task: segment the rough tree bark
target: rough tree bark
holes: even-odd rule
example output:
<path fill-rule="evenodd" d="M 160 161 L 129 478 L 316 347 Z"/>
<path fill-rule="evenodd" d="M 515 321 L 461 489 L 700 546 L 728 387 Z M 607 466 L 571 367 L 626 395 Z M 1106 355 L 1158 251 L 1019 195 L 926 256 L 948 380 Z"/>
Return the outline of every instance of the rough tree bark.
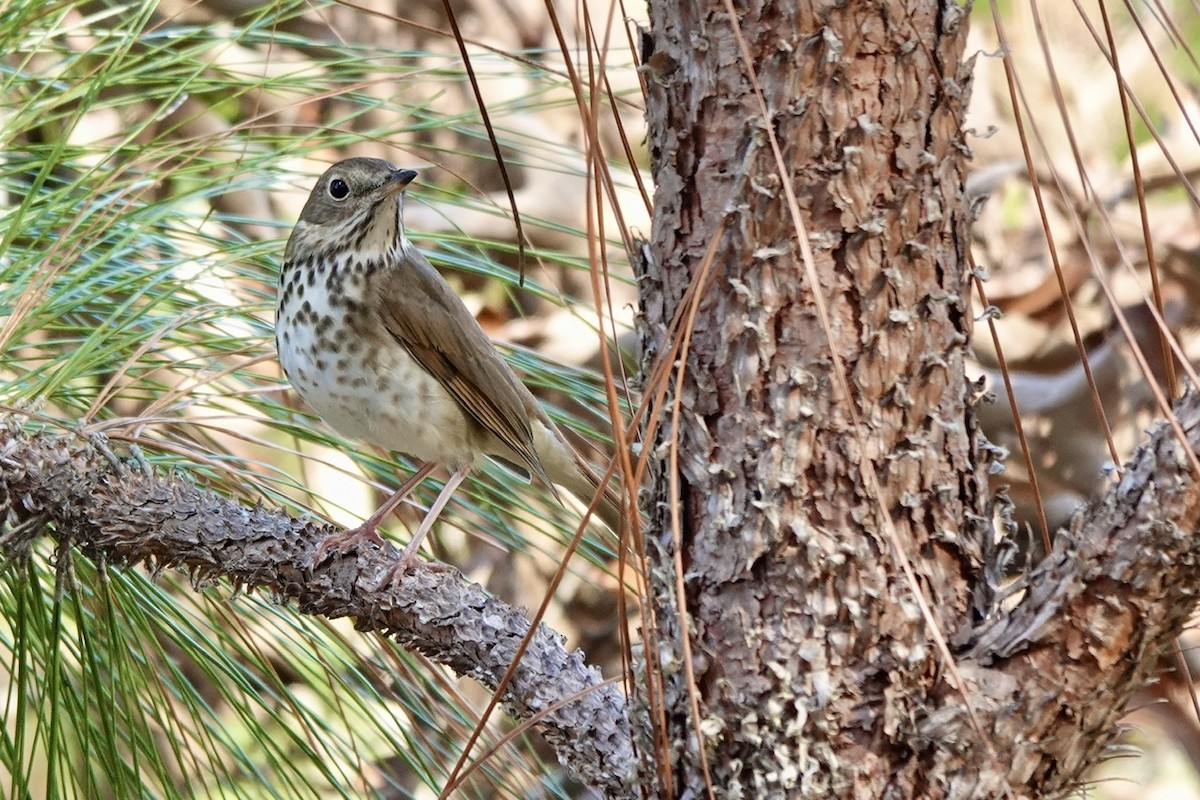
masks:
<path fill-rule="evenodd" d="M 650 528 L 663 686 L 642 699 L 664 721 L 672 768 L 658 779 L 661 794 L 679 797 L 932 798 L 1033 797 L 1069 790 L 1101 751 L 1133 687 L 1150 676 L 1156 656 L 1193 604 L 1189 590 L 1175 591 L 1160 575 L 1163 550 L 1139 563 L 1134 541 L 1152 527 L 1156 545 L 1186 560 L 1179 568 L 1196 585 L 1185 533 L 1194 529 L 1196 500 L 1186 476 L 1191 464 L 1166 436 L 1161 451 L 1145 451 L 1140 477 L 1060 539 L 1018 608 L 1006 615 L 993 608 L 993 543 L 984 473 L 991 457 L 977 430 L 963 359 L 970 333 L 967 249 L 970 213 L 963 190 L 969 152 L 961 128 L 969 92 L 969 65 L 962 60 L 968 13 L 955 2 L 932 0 L 782 0 L 727 4 L 727 0 L 652 1 L 648 61 L 650 147 L 657 190 L 653 234 L 640 270 L 646 374 L 688 333 L 688 349 L 657 416 L 651 452 L 678 452 L 680 521 L 672 521 L 669 461 L 656 471 Z M 1152 614 L 1138 601 L 1148 581 L 1162 593 Z M 1139 506 L 1154 468 L 1160 507 Z M 789 204 L 789 187 L 797 200 L 801 230 Z M 812 252 L 809 273 L 800 235 Z"/>

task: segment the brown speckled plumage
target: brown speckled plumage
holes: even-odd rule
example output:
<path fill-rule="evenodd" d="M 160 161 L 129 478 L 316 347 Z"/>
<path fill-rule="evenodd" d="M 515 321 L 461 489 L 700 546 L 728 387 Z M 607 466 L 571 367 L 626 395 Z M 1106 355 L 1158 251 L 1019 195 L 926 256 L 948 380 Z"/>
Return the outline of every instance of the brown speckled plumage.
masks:
<path fill-rule="evenodd" d="M 405 564 L 454 487 L 480 458 L 490 455 L 525 468 L 552 488 L 557 483 L 586 500 L 595 492 L 596 481 L 533 397 L 500 356 L 462 302 L 432 265 L 405 237 L 402 222 L 403 191 L 417 174 L 377 159 L 353 158 L 334 165 L 317 182 L 286 247 L 277 300 L 276 341 L 284 371 L 304 400 L 338 432 L 454 470 L 453 477 L 402 557 Z M 338 544 L 365 538 L 381 542 L 374 529 L 404 496 L 399 492 L 362 526 L 338 538 Z M 611 492 L 600 507 L 601 516 L 614 528 L 620 515 Z"/>

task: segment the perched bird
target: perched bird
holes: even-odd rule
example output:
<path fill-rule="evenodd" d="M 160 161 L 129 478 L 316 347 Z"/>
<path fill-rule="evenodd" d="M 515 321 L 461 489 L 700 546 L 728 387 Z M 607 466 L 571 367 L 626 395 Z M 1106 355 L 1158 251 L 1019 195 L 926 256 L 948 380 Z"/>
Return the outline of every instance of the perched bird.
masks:
<path fill-rule="evenodd" d="M 375 158 L 350 158 L 328 168 L 315 185 L 286 246 L 277 295 L 276 343 L 283 369 L 297 392 L 327 423 L 342 434 L 420 459 L 425 465 L 358 528 L 328 537 L 318 549 L 314 563 L 330 548 L 367 540 L 384 544 L 376 528 L 437 465 L 449 466 L 451 475 L 391 573 L 410 564 L 422 540 L 460 483 L 484 456 L 495 457 L 534 474 L 553 490 L 556 483 L 587 502 L 597 493 L 597 479 L 503 359 L 455 292 L 405 235 L 402 219 L 404 191 L 418 174 Z M 608 490 L 597 512 L 615 532 L 621 515 L 615 491 Z"/>

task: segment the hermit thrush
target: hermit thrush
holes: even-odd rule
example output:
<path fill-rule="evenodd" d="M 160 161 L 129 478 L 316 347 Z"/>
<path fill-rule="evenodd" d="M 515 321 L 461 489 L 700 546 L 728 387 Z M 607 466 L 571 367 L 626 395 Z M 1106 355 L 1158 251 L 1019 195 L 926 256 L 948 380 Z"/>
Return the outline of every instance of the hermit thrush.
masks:
<path fill-rule="evenodd" d="M 597 480 L 500 355 L 458 296 L 405 235 L 402 218 L 404 190 L 418 174 L 377 159 L 351 157 L 327 169 L 313 189 L 286 246 L 277 299 L 276 342 L 283 369 L 298 393 L 326 422 L 343 434 L 423 460 L 426 465 L 359 527 L 327 538 L 317 551 L 316 562 L 328 548 L 367 539 L 382 544 L 376 528 L 417 484 L 439 464 L 451 468 L 450 477 L 395 566 L 407 567 L 436 518 L 471 468 L 487 455 L 526 469 L 553 490 L 557 483 L 586 501 L 596 495 Z M 620 516 L 613 492 L 609 491 L 597 512 L 615 530 Z"/>

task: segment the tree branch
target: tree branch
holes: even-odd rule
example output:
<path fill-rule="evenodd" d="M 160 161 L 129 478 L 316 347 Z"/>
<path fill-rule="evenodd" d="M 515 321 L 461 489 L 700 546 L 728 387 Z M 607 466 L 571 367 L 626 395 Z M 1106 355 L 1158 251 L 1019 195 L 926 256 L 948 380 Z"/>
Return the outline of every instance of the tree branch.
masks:
<path fill-rule="evenodd" d="M 1160 658 L 1195 608 L 1200 584 L 1200 536 L 1200 490 L 1191 460 L 1172 427 L 1163 422 L 1127 463 L 1119 483 L 1101 499 L 1076 516 L 1070 529 L 1059 534 L 1052 552 L 1029 577 L 1022 600 L 1010 610 L 993 616 L 979 624 L 962 668 L 979 690 L 970 698 L 985 719 L 990 716 L 994 739 L 1005 758 L 996 762 L 1001 785 L 1053 792 L 1068 792 L 1116 735 L 1116 721 L 1126 712 L 1129 699 L 1161 670 Z M 1200 453 L 1200 394 L 1192 392 L 1179 402 L 1174 412 L 1192 453 Z M 938 738 L 949 731 L 935 721 L 925 733 Z M 978 739 L 964 728 L 959 742 Z"/>
<path fill-rule="evenodd" d="M 173 476 L 157 476 L 116 463 L 91 443 L 24 431 L 17 417 L 0 416 L 0 513 L 4 524 L 0 546 L 9 554 L 19 552 L 51 522 L 51 535 L 74 543 L 87 553 L 130 564 L 146 562 L 185 570 L 199 578 L 225 577 L 235 584 L 267 589 L 274 595 L 295 600 L 301 612 L 330 618 L 353 617 L 359 630 L 380 632 L 493 689 L 512 662 L 530 623 L 523 615 L 451 571 L 420 563 L 383 589 L 372 589 L 395 556 L 372 547 L 310 566 L 317 544 L 335 529 L 262 508 L 250 509 Z M 538 718 L 542 733 L 565 765 L 608 797 L 632 796 L 633 758 L 623 696 L 576 652 L 567 652 L 562 637 L 542 624 L 534 636 L 502 698 L 512 716 L 521 719 Z"/>

